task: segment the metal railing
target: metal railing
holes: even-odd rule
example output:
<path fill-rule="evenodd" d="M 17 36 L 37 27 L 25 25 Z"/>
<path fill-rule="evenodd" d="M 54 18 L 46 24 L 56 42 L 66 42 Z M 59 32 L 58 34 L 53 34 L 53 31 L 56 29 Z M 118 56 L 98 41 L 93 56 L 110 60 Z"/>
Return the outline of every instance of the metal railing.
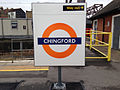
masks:
<path fill-rule="evenodd" d="M 32 47 L 28 47 L 32 45 L 33 46 L 33 40 L 1 40 L 0 43 L 0 60 L 14 60 L 12 61 L 20 59 L 20 60 L 29 59 L 33 59 L 34 61 L 34 51 L 33 47 Z M 84 58 L 88 59 L 107 59 L 107 61 L 110 61 L 111 59 L 111 47 L 112 37 L 112 33 L 110 32 L 95 31 L 93 30 L 87 30 L 86 33 L 86 47 L 89 47 L 90 50 L 94 49 L 92 50 L 96 51 L 102 55 L 98 57 L 91 57 L 93 56 L 87 57 Z M 109 35 L 107 36 L 108 40 L 109 41 L 103 42 L 104 39 L 100 39 L 103 38 L 104 35 Z"/>
<path fill-rule="evenodd" d="M 33 41 L 31 40 L 32 41 L 28 40 L 1 40 L 0 43 L 0 61 L 4 60 L 8 61 L 21 60 L 33 60 L 34 56 Z"/>
<path fill-rule="evenodd" d="M 97 57 L 84 57 L 87 59 L 107 59 L 107 61 L 111 61 L 111 50 L 112 36 L 112 32 L 106 32 L 91 30 L 87 30 L 86 33 L 87 31 L 86 36 L 87 34 L 86 39 L 86 47 L 89 47 L 90 51 L 92 49 L 96 51 L 100 54 L 103 56 Z M 105 37 L 108 38 L 106 42 L 104 40 L 104 35 L 108 35 Z"/>

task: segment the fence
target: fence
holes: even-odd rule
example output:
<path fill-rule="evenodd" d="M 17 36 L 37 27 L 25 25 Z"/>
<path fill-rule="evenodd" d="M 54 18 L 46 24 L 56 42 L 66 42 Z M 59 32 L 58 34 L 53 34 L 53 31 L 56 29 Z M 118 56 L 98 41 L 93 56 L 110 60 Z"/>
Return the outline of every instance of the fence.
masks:
<path fill-rule="evenodd" d="M 31 39 L 10 39 L 6 40 L 0 40 L 0 60 L 15 60 L 18 59 L 16 60 L 29 59 L 33 59 L 34 55 L 33 44 L 33 40 Z"/>
<path fill-rule="evenodd" d="M 87 30 L 86 33 L 87 31 L 86 36 L 87 34 L 86 39 L 86 47 L 89 47 L 91 51 L 91 49 L 92 49 L 96 51 L 100 54 L 103 56 L 97 57 L 84 57 L 87 59 L 107 59 L 107 61 L 110 61 L 111 59 L 111 47 L 112 37 L 112 33 L 110 32 L 106 32 L 91 30 Z"/>
<path fill-rule="evenodd" d="M 0 60 L 20 60 L 24 59 L 22 60 L 29 59 L 34 59 L 34 54 L 33 43 L 33 39 L 7 39 L 5 40 L 1 39 L 0 42 Z M 89 47 L 90 50 L 94 49 L 92 50 L 96 51 L 100 54 L 102 55 L 99 57 L 84 57 L 87 59 L 107 59 L 107 61 L 110 61 L 111 57 L 111 49 L 112 33 L 110 32 L 105 32 L 90 30 L 85 31 L 87 32 L 86 35 L 86 47 Z M 105 42 L 104 40 L 106 36 L 107 40 Z"/>

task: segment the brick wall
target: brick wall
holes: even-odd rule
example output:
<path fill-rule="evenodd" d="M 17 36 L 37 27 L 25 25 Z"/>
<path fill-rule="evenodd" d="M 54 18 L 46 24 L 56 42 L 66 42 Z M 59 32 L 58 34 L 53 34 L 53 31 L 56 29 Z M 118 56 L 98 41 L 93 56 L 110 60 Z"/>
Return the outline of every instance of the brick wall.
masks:
<path fill-rule="evenodd" d="M 104 17 L 105 19 L 104 33 L 105 32 L 111 32 L 112 24 L 112 15 Z M 99 31 L 103 31 L 103 18 L 98 18 L 100 19 L 96 19 L 98 20 L 98 24 L 97 29 Z M 108 42 L 108 37 L 109 39 L 108 35 L 104 35 L 104 41 L 107 42 Z M 102 41 L 103 35 L 98 35 L 98 39 Z"/>
<path fill-rule="evenodd" d="M 105 19 L 105 30 L 104 28 L 105 32 L 111 32 L 112 24 L 112 15 L 108 16 L 106 16 Z M 107 42 L 108 42 L 109 36 L 108 35 L 104 35 L 104 41 Z"/>
<path fill-rule="evenodd" d="M 98 22 L 97 29 L 99 31 L 103 31 L 103 19 L 101 17 L 99 20 L 98 18 Z M 101 42 L 102 40 L 102 35 L 98 35 L 98 38 Z"/>

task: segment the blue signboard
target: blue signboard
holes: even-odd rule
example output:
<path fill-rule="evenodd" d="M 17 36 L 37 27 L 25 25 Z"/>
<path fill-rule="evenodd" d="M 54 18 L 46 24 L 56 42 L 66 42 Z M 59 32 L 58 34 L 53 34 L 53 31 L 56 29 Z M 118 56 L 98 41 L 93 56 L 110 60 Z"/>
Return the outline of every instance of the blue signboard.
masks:
<path fill-rule="evenodd" d="M 66 45 L 73 44 L 81 44 L 82 40 L 81 37 L 76 37 L 78 38 L 38 38 L 38 45 L 65 45 L 68 44 Z"/>

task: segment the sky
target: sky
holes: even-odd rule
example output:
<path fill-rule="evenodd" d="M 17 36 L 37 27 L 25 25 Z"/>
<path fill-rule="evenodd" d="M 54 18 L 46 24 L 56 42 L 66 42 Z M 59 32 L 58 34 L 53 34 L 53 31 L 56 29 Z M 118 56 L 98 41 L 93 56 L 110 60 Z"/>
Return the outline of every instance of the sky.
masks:
<path fill-rule="evenodd" d="M 30 11 L 31 9 L 31 3 L 34 2 L 65 2 L 65 0 L 0 0 L 0 7 L 3 6 L 1 7 L 8 8 L 6 7 L 11 8 L 22 8 L 25 12 L 26 10 Z M 105 6 L 113 0 L 86 0 L 87 2 L 87 7 L 89 7 L 95 4 L 103 4 Z M 73 2 L 76 2 L 78 0 L 73 0 Z"/>

